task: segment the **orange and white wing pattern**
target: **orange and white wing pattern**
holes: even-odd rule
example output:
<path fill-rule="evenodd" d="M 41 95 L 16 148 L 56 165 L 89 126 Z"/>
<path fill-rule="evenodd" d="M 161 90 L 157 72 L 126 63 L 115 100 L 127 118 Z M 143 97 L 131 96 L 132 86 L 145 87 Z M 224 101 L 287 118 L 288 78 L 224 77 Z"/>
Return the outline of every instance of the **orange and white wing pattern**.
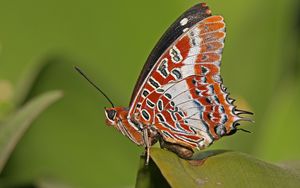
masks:
<path fill-rule="evenodd" d="M 204 148 L 208 146 L 216 140 L 223 136 L 231 134 L 236 131 L 237 121 L 246 120 L 238 115 L 246 111 L 238 111 L 233 104 L 234 100 L 229 98 L 220 75 L 220 68 L 225 36 L 226 36 L 224 20 L 222 16 L 209 16 L 196 23 L 192 27 L 184 29 L 182 34 L 170 45 L 158 59 L 144 80 L 136 94 L 129 110 L 129 117 L 132 117 L 142 125 L 151 127 L 161 134 L 164 140 L 191 148 Z M 188 23 L 188 18 L 182 18 L 179 23 L 183 26 Z"/>

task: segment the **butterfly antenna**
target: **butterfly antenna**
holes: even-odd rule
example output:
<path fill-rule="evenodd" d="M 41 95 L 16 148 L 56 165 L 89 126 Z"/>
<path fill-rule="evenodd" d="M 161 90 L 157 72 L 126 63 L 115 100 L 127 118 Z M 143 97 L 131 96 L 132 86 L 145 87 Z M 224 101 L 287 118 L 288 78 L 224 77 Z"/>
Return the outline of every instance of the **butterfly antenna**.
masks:
<path fill-rule="evenodd" d="M 74 65 L 75 70 L 80 74 L 93 86 L 107 99 L 114 109 L 114 105 L 113 103 L 105 93 L 92 81 L 87 77 L 87 76 L 79 67 L 75 66 Z"/>

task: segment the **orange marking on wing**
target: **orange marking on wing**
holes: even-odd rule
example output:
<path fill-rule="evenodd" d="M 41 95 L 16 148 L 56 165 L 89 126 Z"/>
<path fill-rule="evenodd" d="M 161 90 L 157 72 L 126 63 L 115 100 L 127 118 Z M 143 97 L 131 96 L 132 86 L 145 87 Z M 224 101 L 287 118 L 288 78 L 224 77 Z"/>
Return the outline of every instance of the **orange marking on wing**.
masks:
<path fill-rule="evenodd" d="M 162 94 L 160 94 L 156 92 L 152 92 L 147 98 L 148 98 L 148 100 L 152 101 L 153 103 L 157 103 L 156 102 L 160 96 Z"/>
<path fill-rule="evenodd" d="M 197 141 L 198 139 L 200 142 L 200 137 L 197 135 L 189 135 L 178 133 L 175 135 L 179 135 L 190 139 L 193 140 Z"/>
<path fill-rule="evenodd" d="M 230 127 L 231 126 L 233 121 L 234 121 L 234 116 L 231 111 L 230 106 L 227 102 L 225 98 L 225 96 L 222 91 L 220 87 L 220 84 L 213 81 L 212 78 L 208 78 L 208 82 L 213 83 L 215 91 L 216 94 L 217 92 L 217 96 L 220 102 L 220 104 L 222 104 L 224 108 L 225 112 L 226 115 L 227 113 L 228 118 L 227 122 L 225 124 L 226 130 L 229 131 Z"/>
<path fill-rule="evenodd" d="M 210 112 L 205 111 L 204 113 L 203 111 L 203 116 L 202 116 L 205 122 L 209 125 L 208 128 L 209 126 L 209 131 L 214 138 L 214 139 L 218 139 L 220 137 L 215 133 L 214 128 L 216 124 L 208 118 L 208 116 Z"/>
<path fill-rule="evenodd" d="M 197 27 L 200 29 L 200 34 L 204 34 L 205 33 L 219 30 L 225 27 L 225 24 L 222 22 L 219 22 L 215 23 L 209 23 L 201 24 Z"/>
<path fill-rule="evenodd" d="M 219 54 L 215 53 L 208 53 L 204 54 L 200 54 L 198 55 L 196 60 L 195 63 L 199 63 L 212 62 L 216 62 L 221 60 L 221 58 Z"/>
<path fill-rule="evenodd" d="M 212 104 L 206 101 L 206 97 L 199 97 L 198 100 L 202 105 L 206 106 L 210 106 Z"/>
<path fill-rule="evenodd" d="M 184 59 L 185 59 L 188 53 L 188 50 L 186 49 L 190 49 L 191 45 L 190 47 L 190 40 L 188 36 L 187 35 L 185 36 L 179 40 L 177 44 L 176 45 L 176 46 L 179 50 L 180 51 L 183 58 Z"/>
<path fill-rule="evenodd" d="M 208 89 L 206 87 L 205 89 L 202 93 L 202 95 L 208 97 L 212 95 L 210 94 Z"/>
<path fill-rule="evenodd" d="M 216 31 L 218 32 L 206 33 L 203 34 L 199 37 L 202 37 L 202 44 L 205 43 L 206 43 L 219 40 L 224 38 L 225 36 L 225 32 L 221 31 Z"/>
<path fill-rule="evenodd" d="M 199 64 L 195 64 L 194 67 L 195 71 L 195 75 L 199 75 L 199 76 L 203 75 L 202 72 L 201 68 Z"/>
<path fill-rule="evenodd" d="M 195 78 L 193 76 L 189 76 L 191 77 L 186 78 L 186 83 L 189 89 L 190 89 L 190 93 L 192 97 L 193 98 L 195 98 L 200 97 L 196 94 L 195 89 L 195 85 L 194 85 L 192 80 Z M 195 72 L 196 74 L 196 69 Z"/>
<path fill-rule="evenodd" d="M 174 122 L 173 119 L 172 119 L 170 114 L 168 114 L 170 113 L 166 111 L 162 111 L 162 114 L 166 120 L 166 123 L 170 126 L 175 129 L 175 124 L 171 122 Z"/>
<path fill-rule="evenodd" d="M 182 139 L 179 135 L 183 135 L 179 133 L 175 133 L 162 125 L 161 123 L 160 123 L 155 124 L 155 125 L 160 133 L 162 136 L 163 134 L 164 140 L 166 140 L 168 142 L 179 144 L 184 146 L 193 148 L 197 147 L 197 144 L 195 143 L 189 143 Z M 191 135 L 190 138 L 195 140 L 199 140 L 203 137 L 199 137 L 201 136 L 199 135 L 194 134 L 196 135 Z M 163 131 L 165 131 L 167 132 L 174 137 L 175 137 L 174 139 L 169 137 L 166 137 L 163 133 Z M 185 134 L 184 136 L 186 136 Z M 187 137 L 189 137 L 188 135 Z"/>
<path fill-rule="evenodd" d="M 215 106 L 212 111 L 213 113 L 217 113 L 220 114 L 219 111 L 220 106 L 217 104 L 215 104 L 219 106 Z"/>
<path fill-rule="evenodd" d="M 191 133 L 192 133 L 194 132 L 190 130 L 190 126 L 188 125 L 186 125 L 182 123 L 182 124 L 179 125 L 188 132 Z M 183 119 L 181 116 L 179 117 L 182 119 Z M 178 114 L 178 116 L 179 116 L 179 115 Z"/>
<path fill-rule="evenodd" d="M 213 42 L 202 44 L 201 47 L 201 53 L 208 52 L 212 52 L 217 50 L 221 48 L 223 48 L 223 44 L 221 42 L 215 41 L 217 42 Z"/>
<path fill-rule="evenodd" d="M 214 75 L 219 74 L 220 70 L 219 72 L 220 67 L 214 64 L 202 63 L 200 64 L 195 64 L 194 69 L 195 67 L 195 74 L 198 76 L 203 76 L 204 74 L 202 72 L 202 66 L 203 66 L 208 69 L 209 72 L 205 74 L 207 75 L 205 76 L 210 76 Z"/>
<path fill-rule="evenodd" d="M 215 119 L 216 118 L 220 119 L 221 117 L 221 116 L 219 112 L 213 112 L 212 115 Z"/>
<path fill-rule="evenodd" d="M 217 22 L 223 21 L 223 17 L 218 15 L 214 15 L 216 16 L 211 16 L 203 20 L 204 23 Z"/>
<path fill-rule="evenodd" d="M 146 84 L 144 88 L 145 89 L 146 89 L 150 92 L 154 90 L 152 86 L 149 85 L 151 84 Z"/>

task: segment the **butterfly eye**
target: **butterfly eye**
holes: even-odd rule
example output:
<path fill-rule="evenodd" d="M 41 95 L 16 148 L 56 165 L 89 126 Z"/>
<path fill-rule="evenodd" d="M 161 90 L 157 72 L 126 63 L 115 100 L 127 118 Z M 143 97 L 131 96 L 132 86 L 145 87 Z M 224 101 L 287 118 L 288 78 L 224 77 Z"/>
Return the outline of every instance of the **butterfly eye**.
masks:
<path fill-rule="evenodd" d="M 106 114 L 107 118 L 111 121 L 115 121 L 114 120 L 116 116 L 116 111 L 114 110 L 106 110 Z"/>

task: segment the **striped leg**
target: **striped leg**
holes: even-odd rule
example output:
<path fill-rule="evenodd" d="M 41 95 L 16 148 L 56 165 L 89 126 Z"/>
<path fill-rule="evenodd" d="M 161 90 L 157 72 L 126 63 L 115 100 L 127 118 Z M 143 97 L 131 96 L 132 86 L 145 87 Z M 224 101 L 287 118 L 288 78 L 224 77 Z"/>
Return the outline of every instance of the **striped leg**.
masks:
<path fill-rule="evenodd" d="M 143 130 L 143 137 L 145 145 L 145 149 L 146 161 L 146 165 L 147 165 L 149 164 L 150 150 L 151 143 L 148 132 L 148 128 L 146 126 Z"/>

